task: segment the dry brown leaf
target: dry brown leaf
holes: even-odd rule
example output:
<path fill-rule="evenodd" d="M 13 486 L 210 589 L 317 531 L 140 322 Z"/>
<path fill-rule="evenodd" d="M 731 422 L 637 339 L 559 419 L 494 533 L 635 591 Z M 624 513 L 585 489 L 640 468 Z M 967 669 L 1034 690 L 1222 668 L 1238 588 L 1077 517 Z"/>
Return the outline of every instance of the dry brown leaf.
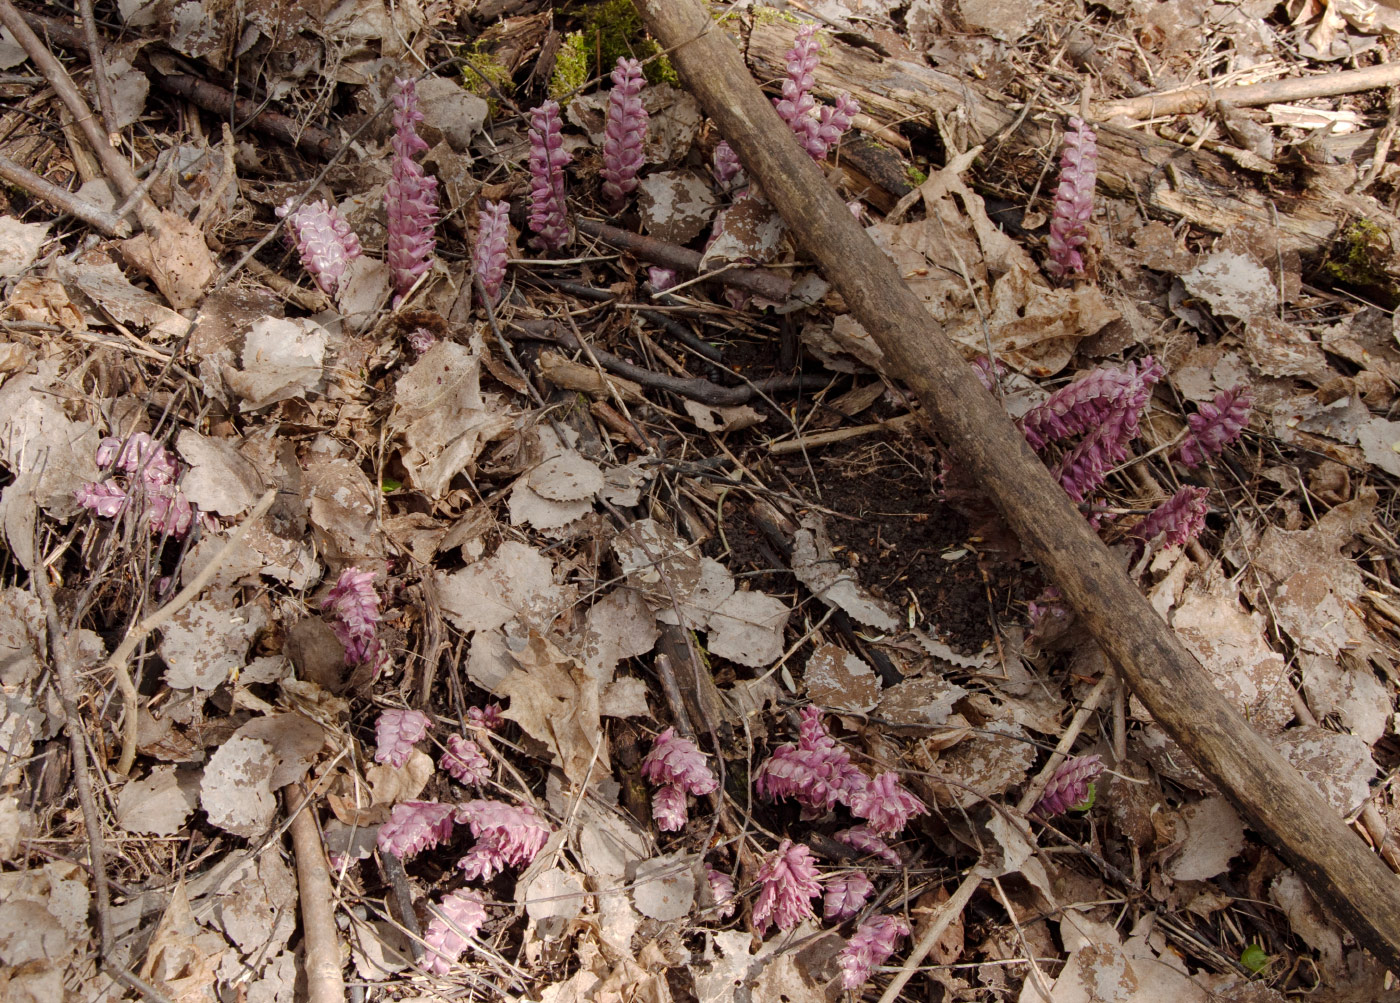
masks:
<path fill-rule="evenodd" d="M 803 679 L 808 698 L 816 705 L 834 709 L 861 712 L 870 711 L 880 699 L 881 682 L 869 665 L 856 655 L 833 644 L 823 644 L 815 649 L 806 662 Z"/>
<path fill-rule="evenodd" d="M 6 318 L 56 326 L 68 331 L 80 331 L 86 329 L 86 322 L 81 311 L 71 301 L 62 284 L 54 279 L 29 276 L 18 281 L 5 301 L 0 311 Z"/>
<path fill-rule="evenodd" d="M 268 317 L 254 323 L 245 336 L 239 369 L 225 368 L 221 376 L 229 389 L 241 399 L 240 409 L 245 412 L 257 410 L 282 401 L 320 392 L 324 389 L 324 365 L 330 332 L 310 318 L 292 319 Z"/>
<path fill-rule="evenodd" d="M 228 681 L 231 674 L 245 664 L 252 640 L 267 623 L 267 610 L 259 605 L 236 607 L 216 599 L 195 600 L 177 612 L 163 629 L 163 637 L 158 649 L 167 666 L 165 681 L 174 688 L 212 690 Z"/>
<path fill-rule="evenodd" d="M 969 807 L 986 798 L 995 797 L 1013 786 L 1024 782 L 1035 757 L 1035 748 L 1020 725 L 1013 722 L 988 722 L 983 731 L 975 733 L 940 756 L 934 768 L 934 783 L 941 802 Z M 952 781 L 945 785 L 937 780 Z"/>
<path fill-rule="evenodd" d="M 711 654 L 752 667 L 762 667 L 772 664 L 782 655 L 784 648 L 784 633 L 791 611 L 789 607 L 776 597 L 759 591 L 739 590 L 729 595 L 709 618 L 707 645 Z"/>
<path fill-rule="evenodd" d="M 1343 817 L 1351 817 L 1370 795 L 1370 784 L 1379 769 L 1372 757 L 1369 746 L 1360 738 L 1309 725 L 1301 725 L 1284 732 L 1273 740 L 1276 749 L 1304 776 Z"/>
<path fill-rule="evenodd" d="M 841 609 L 859 623 L 888 633 L 898 629 L 899 623 L 890 604 L 874 597 L 861 586 L 855 572 L 833 558 L 830 543 L 823 523 L 815 515 L 805 517 L 794 538 L 792 569 L 799 581 L 828 606 Z"/>
<path fill-rule="evenodd" d="M 652 519 L 643 519 L 634 523 L 615 537 L 612 545 L 623 571 L 632 586 L 643 591 L 649 604 L 659 610 L 658 618 L 665 622 L 703 629 L 719 606 L 735 591 L 731 573 L 712 559 L 700 556 L 698 547 L 687 543 L 671 529 Z"/>
<path fill-rule="evenodd" d="M 263 479 L 253 465 L 239 453 L 234 440 L 203 436 L 191 429 L 182 429 L 177 440 L 179 454 L 192 466 L 181 479 L 180 486 L 185 496 L 202 510 L 225 516 L 237 515 L 251 507 L 265 490 Z"/>
<path fill-rule="evenodd" d="M 119 246 L 126 260 L 151 278 L 174 310 L 182 310 L 196 305 L 217 274 L 217 265 L 209 251 L 203 235 L 190 221 L 174 213 L 162 211 L 160 229 L 155 234 L 141 233 L 122 242 Z"/>
<path fill-rule="evenodd" d="M 1166 865 L 1165 872 L 1174 879 L 1181 881 L 1205 881 L 1227 871 L 1231 860 L 1245 848 L 1244 824 L 1235 810 L 1222 796 L 1212 796 L 1182 808 L 1179 813 L 1178 837 L 1182 839 L 1182 846 Z"/>
<path fill-rule="evenodd" d="M 183 881 L 176 885 L 170 903 L 154 931 L 138 974 L 154 985 L 174 1003 L 218 1003 L 216 974 L 229 947 L 223 936 L 202 926 L 194 919 Z"/>
<path fill-rule="evenodd" d="M 132 284 L 116 263 L 108 261 L 101 264 L 74 263 L 60 270 L 64 280 L 81 291 L 105 313 L 121 324 L 136 327 L 147 332 L 148 337 L 158 341 L 168 341 L 182 337 L 190 328 L 190 321 L 169 307 L 157 295 Z"/>
<path fill-rule="evenodd" d="M 598 465 L 575 450 L 566 450 L 545 460 L 531 471 L 526 479 L 531 489 L 544 498 L 556 502 L 567 502 L 590 500 L 604 485 L 603 473 Z"/>
<path fill-rule="evenodd" d="M 633 900 L 638 912 L 654 920 L 668 922 L 680 919 L 689 914 L 695 899 L 695 879 L 694 858 L 684 853 L 674 853 L 655 857 L 637 863 L 632 889 Z"/>
<path fill-rule="evenodd" d="M 967 690 L 939 676 L 931 676 L 904 680 L 885 690 L 878 704 L 878 712 L 880 716 L 898 724 L 941 726 L 947 722 L 954 705 L 967 695 Z"/>
<path fill-rule="evenodd" d="M 0 280 L 20 274 L 32 265 L 40 248 L 47 239 L 52 223 L 24 223 L 9 215 L 0 216 Z"/>
<path fill-rule="evenodd" d="M 318 551 L 327 561 L 337 565 L 361 564 L 378 565 L 384 560 L 384 541 L 375 524 L 376 489 L 359 466 L 344 458 L 319 458 L 307 463 L 303 476 L 302 491 Z"/>
<path fill-rule="evenodd" d="M 581 658 L 591 674 L 602 683 L 610 680 L 617 665 L 623 659 L 637 657 L 651 650 L 660 634 L 655 619 L 638 590 L 623 586 L 615 589 L 590 607 L 585 619 L 586 629 L 581 647 Z"/>
<path fill-rule="evenodd" d="M 66 964 L 68 955 L 86 943 L 89 935 L 87 922 L 90 894 L 86 886 L 86 876 L 76 864 L 53 862 L 42 867 L 0 874 L 0 966 L 17 966 L 48 961 Z"/>
<path fill-rule="evenodd" d="M 415 748 L 404 766 L 396 768 L 387 764 L 376 764 L 365 770 L 365 777 L 370 786 L 372 806 L 391 805 L 418 798 L 434 775 L 436 768 L 431 756 L 422 750 Z"/>
<path fill-rule="evenodd" d="M 715 213 L 716 203 L 711 184 L 693 171 L 659 171 L 642 178 L 638 186 L 638 203 L 643 231 L 661 240 L 685 245 L 702 232 Z"/>
<path fill-rule="evenodd" d="M 497 695 L 511 699 L 505 716 L 548 747 L 570 781 L 581 784 L 590 776 L 606 776 L 610 767 L 601 722 L 600 694 L 597 683 L 582 664 L 535 631 L 524 640 L 507 639 L 510 655 L 518 668 L 496 688 Z"/>
<path fill-rule="evenodd" d="M 467 633 L 500 628 L 516 617 L 531 626 L 547 629 L 553 618 L 568 608 L 574 597 L 572 586 L 555 585 L 553 563 L 532 547 L 508 539 L 491 558 L 480 560 L 453 574 L 438 573 L 435 582 L 445 616 L 459 629 Z"/>
<path fill-rule="evenodd" d="M 179 770 L 173 766 L 156 766 L 145 778 L 125 784 L 118 797 L 116 817 L 119 825 L 131 832 L 168 836 L 177 832 L 197 805 L 199 798 L 199 776 L 195 771 Z"/>
<path fill-rule="evenodd" d="M 201 804 L 211 823 L 236 835 L 250 837 L 261 835 L 271 824 L 277 812 L 277 801 L 269 781 L 278 760 L 271 746 L 257 738 L 239 737 L 228 740 L 214 752 L 206 766 L 200 788 Z"/>

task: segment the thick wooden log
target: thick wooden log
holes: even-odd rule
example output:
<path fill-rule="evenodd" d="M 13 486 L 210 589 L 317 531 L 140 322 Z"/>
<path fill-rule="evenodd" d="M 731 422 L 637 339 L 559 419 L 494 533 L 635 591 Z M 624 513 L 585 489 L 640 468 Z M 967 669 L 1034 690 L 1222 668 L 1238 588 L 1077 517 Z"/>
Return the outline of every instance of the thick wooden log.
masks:
<path fill-rule="evenodd" d="M 1316 896 L 1383 962 L 1400 974 L 1400 881 L 1360 840 L 1321 796 L 1216 690 L 1205 671 L 1127 577 L 994 398 L 986 392 L 941 329 L 844 206 L 754 82 L 737 49 L 696 0 L 636 0 L 649 29 L 668 52 L 683 79 L 787 223 L 800 246 L 820 264 L 853 313 L 876 340 L 894 372 L 914 389 L 927 415 L 957 457 L 1000 508 L 1002 514 L 1154 717 L 1235 804 L 1253 827 L 1295 867 Z"/>

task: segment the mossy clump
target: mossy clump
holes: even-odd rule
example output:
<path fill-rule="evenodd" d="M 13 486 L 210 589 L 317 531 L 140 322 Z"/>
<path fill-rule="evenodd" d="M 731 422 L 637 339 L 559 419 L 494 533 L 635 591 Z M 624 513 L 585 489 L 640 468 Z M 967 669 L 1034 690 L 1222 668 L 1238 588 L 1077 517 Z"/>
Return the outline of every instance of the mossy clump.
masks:
<path fill-rule="evenodd" d="M 487 100 L 490 114 L 494 117 L 498 111 L 499 101 L 495 93 L 509 94 L 514 89 L 514 82 L 509 69 L 492 53 L 485 51 L 477 43 L 459 48 L 457 55 L 462 61 L 460 72 L 464 89 Z"/>
<path fill-rule="evenodd" d="M 610 73 L 618 58 L 626 57 L 646 60 L 660 52 L 658 44 L 645 36 L 642 21 L 631 0 L 605 0 L 581 10 L 582 27 L 566 36 L 557 56 L 550 87 L 551 96 L 562 102 L 580 89 L 590 80 Z M 644 64 L 644 74 L 650 84 L 679 84 L 679 78 L 669 60 L 664 55 Z"/>
<path fill-rule="evenodd" d="M 1395 274 L 1387 267 L 1393 259 L 1395 249 L 1386 231 L 1375 223 L 1361 218 L 1345 225 L 1319 269 L 1320 275 L 1339 285 L 1344 285 L 1385 301 L 1387 307 L 1400 303 L 1400 282 Z"/>
<path fill-rule="evenodd" d="M 908 182 L 914 187 L 918 187 L 924 184 L 928 179 L 928 174 L 916 166 L 911 164 L 907 166 L 905 172 Z"/>

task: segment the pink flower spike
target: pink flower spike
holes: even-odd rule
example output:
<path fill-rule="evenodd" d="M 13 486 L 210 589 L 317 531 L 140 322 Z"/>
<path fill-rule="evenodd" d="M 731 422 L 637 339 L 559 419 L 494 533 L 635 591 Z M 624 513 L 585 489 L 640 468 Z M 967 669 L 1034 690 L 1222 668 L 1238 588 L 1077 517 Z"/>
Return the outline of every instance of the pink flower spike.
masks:
<path fill-rule="evenodd" d="M 1166 374 L 1160 363 L 1148 355 L 1138 363 L 1130 363 L 1124 367 L 1104 366 L 1091 371 L 1056 392 L 1021 418 L 1022 432 L 1036 451 L 1043 450 L 1049 443 L 1082 434 L 1109 423 L 1119 425 L 1118 433 L 1133 438 L 1136 434 L 1141 413 L 1151 399 L 1153 386 Z"/>
<path fill-rule="evenodd" d="M 446 975 L 452 966 L 469 947 L 469 938 L 474 937 L 488 918 L 484 902 L 477 893 L 467 890 L 458 890 L 445 895 L 437 906 L 432 909 L 434 914 L 424 933 L 425 952 L 422 961 L 424 969 L 435 974 Z"/>
<path fill-rule="evenodd" d="M 1196 538 L 1204 527 L 1207 505 L 1208 488 L 1186 486 L 1177 491 L 1170 499 L 1158 506 L 1131 531 L 1131 535 L 1149 543 L 1161 535 L 1161 546 L 1166 547 L 1185 544 Z"/>
<path fill-rule="evenodd" d="M 1187 466 L 1194 468 L 1204 463 L 1209 457 L 1219 454 L 1225 446 L 1236 440 L 1247 425 L 1252 404 L 1252 393 L 1246 385 L 1237 385 L 1218 394 L 1212 403 L 1201 404 L 1196 413 L 1188 417 L 1190 432 L 1177 451 L 1177 459 Z"/>
<path fill-rule="evenodd" d="M 873 855 L 893 866 L 898 867 L 902 865 L 899 855 L 878 835 L 865 825 L 861 825 L 838 831 L 833 835 L 836 840 L 862 852 Z"/>
<path fill-rule="evenodd" d="M 434 802 L 406 801 L 394 806 L 389 820 L 380 827 L 377 837 L 378 849 L 402 859 L 407 859 L 426 849 L 446 841 L 451 835 L 454 823 L 455 807 Z"/>
<path fill-rule="evenodd" d="M 787 74 L 782 84 L 782 98 L 774 102 L 779 114 L 790 127 L 801 136 L 804 120 L 809 118 L 814 105 L 810 92 L 814 84 L 814 73 L 820 61 L 820 47 L 816 37 L 816 25 L 807 24 L 800 28 L 794 40 L 793 47 L 785 53 Z"/>
<path fill-rule="evenodd" d="M 685 791 L 673 784 L 664 784 L 654 791 L 652 797 L 652 814 L 659 830 L 663 832 L 674 832 L 683 829 L 688 817 Z"/>
<path fill-rule="evenodd" d="M 755 787 L 760 795 L 771 800 L 790 797 L 805 806 L 804 817 L 816 817 L 830 810 L 838 803 L 850 803 L 852 796 L 868 785 L 868 777 L 853 764 L 848 753 L 832 739 L 822 723 L 819 708 L 809 707 L 803 709 L 798 745 L 781 745 L 760 767 L 755 776 Z"/>
<path fill-rule="evenodd" d="M 1088 239 L 1088 227 L 1092 214 L 1098 155 L 1095 131 L 1079 118 L 1070 118 L 1062 146 L 1060 179 L 1056 191 L 1048 241 L 1049 260 L 1046 267 L 1057 279 L 1082 274 L 1084 265 L 1081 249 Z"/>
<path fill-rule="evenodd" d="M 374 661 L 378 653 L 377 627 L 380 617 L 378 596 L 373 587 L 374 572 L 350 567 L 344 569 L 336 583 L 321 604 L 321 608 L 333 615 L 332 628 L 345 650 L 346 665 L 354 665 Z"/>
<path fill-rule="evenodd" d="M 610 92 L 605 124 L 603 154 L 604 166 L 601 172 L 604 181 L 602 192 L 612 212 L 620 211 L 628 194 L 637 187 L 636 177 L 643 163 L 643 145 L 649 117 L 639 96 L 645 82 L 640 61 L 620 57 L 611 75 L 613 86 Z"/>
<path fill-rule="evenodd" d="M 754 930 L 762 936 L 771 922 L 775 922 L 780 930 L 788 930 L 796 926 L 805 918 L 814 916 L 811 900 L 822 893 L 818 877 L 819 873 L 808 848 L 784 839 L 776 851 L 765 859 L 757 875 L 761 890 L 753 912 Z"/>
<path fill-rule="evenodd" d="M 838 955 L 837 960 L 843 971 L 843 984 L 846 989 L 853 990 L 863 985 L 869 978 L 874 968 L 884 963 L 894 952 L 900 939 L 908 936 L 910 931 L 908 924 L 900 917 L 884 915 L 870 917 L 861 923 L 850 940 Z"/>
<path fill-rule="evenodd" d="M 667 728 L 654 739 L 652 748 L 641 764 L 642 776 L 654 784 L 675 786 L 684 793 L 700 796 L 717 790 L 718 783 L 707 764 L 707 757 L 691 740 L 676 735 L 674 728 Z"/>
<path fill-rule="evenodd" d="M 482 785 L 489 779 L 491 774 L 491 765 L 476 743 L 459 735 L 451 735 L 446 740 L 446 749 L 439 761 L 440 767 L 464 785 Z"/>
<path fill-rule="evenodd" d="M 376 762 L 387 764 L 394 768 L 402 768 L 409 760 L 415 743 L 423 739 L 432 725 L 431 720 L 423 713 L 417 710 L 392 708 L 382 712 L 376 722 L 377 747 L 374 758 Z"/>
<path fill-rule="evenodd" d="M 493 702 L 482 707 L 475 707 L 468 708 L 466 715 L 467 724 L 471 727 L 494 731 L 498 731 L 504 722 L 502 705 Z"/>
<path fill-rule="evenodd" d="M 874 890 L 873 884 L 864 872 L 859 870 L 829 879 L 823 885 L 823 918 L 830 922 L 840 922 L 858 913 Z"/>
<path fill-rule="evenodd" d="M 1085 801 L 1088 795 L 1090 783 L 1101 774 L 1104 768 L 1099 756 L 1095 755 L 1071 758 L 1062 763 L 1048 783 L 1033 810 L 1037 814 L 1047 817 L 1062 813 Z"/>
<path fill-rule="evenodd" d="M 290 208 L 295 199 L 290 199 L 275 211 L 279 217 L 285 217 L 288 240 L 297 250 L 302 264 L 324 293 L 335 295 L 349 262 L 361 256 L 360 242 L 336 207 L 323 200 L 304 204 L 292 212 Z"/>
<path fill-rule="evenodd" d="M 734 150 L 726 141 L 721 141 L 715 148 L 713 155 L 713 172 L 716 179 L 721 186 L 727 188 L 733 185 L 743 185 L 743 166 Z"/>
<path fill-rule="evenodd" d="M 663 292 L 677 284 L 678 279 L 676 270 L 654 266 L 648 269 L 648 280 L 654 292 Z"/>
<path fill-rule="evenodd" d="M 704 866 L 718 918 L 723 919 L 732 915 L 736 907 L 735 894 L 735 884 L 733 878 L 728 874 L 713 867 L 707 862 Z"/>
<path fill-rule="evenodd" d="M 850 800 L 852 814 L 867 821 L 869 828 L 878 835 L 886 837 L 897 835 L 913 816 L 927 813 L 927 807 L 900 783 L 898 775 L 892 771 L 887 771 L 869 780 L 865 786 L 853 794 Z"/>
<path fill-rule="evenodd" d="M 160 535 L 168 534 L 180 538 L 186 535 L 193 524 L 194 510 L 187 498 L 181 493 L 178 487 L 171 483 L 154 490 L 148 489 L 147 502 L 147 516 L 152 534 Z"/>
<path fill-rule="evenodd" d="M 573 159 L 563 147 L 559 104 L 552 100 L 548 100 L 531 112 L 531 124 L 527 132 L 530 144 L 529 167 L 531 178 L 531 205 L 530 226 L 538 235 L 533 244 L 543 249 L 556 250 L 563 248 L 569 241 L 565 195 L 564 167 Z"/>
<path fill-rule="evenodd" d="M 429 148 L 417 134 L 415 125 L 424 118 L 418 109 L 415 84 L 412 78 L 400 78 L 395 81 L 393 154 L 390 179 L 385 194 L 388 236 L 386 250 L 386 260 L 392 271 L 397 303 L 430 266 L 436 242 L 434 231 L 438 215 L 437 179 L 426 174 L 413 157 Z"/>
<path fill-rule="evenodd" d="M 113 481 L 85 482 L 75 493 L 75 500 L 80 506 L 106 518 L 115 518 L 125 507 L 129 499 L 128 493 Z"/>
<path fill-rule="evenodd" d="M 510 203 L 486 201 L 481 210 L 476 244 L 474 250 L 473 265 L 493 306 L 500 300 L 506 272 L 509 229 L 508 216 Z"/>
<path fill-rule="evenodd" d="M 528 806 L 515 806 L 491 800 L 475 800 L 459 806 L 455 815 L 458 822 L 468 824 L 477 842 L 457 866 L 463 870 L 469 879 L 481 878 L 487 881 L 508 866 L 519 867 L 529 864 L 548 841 L 552 831 Z"/>

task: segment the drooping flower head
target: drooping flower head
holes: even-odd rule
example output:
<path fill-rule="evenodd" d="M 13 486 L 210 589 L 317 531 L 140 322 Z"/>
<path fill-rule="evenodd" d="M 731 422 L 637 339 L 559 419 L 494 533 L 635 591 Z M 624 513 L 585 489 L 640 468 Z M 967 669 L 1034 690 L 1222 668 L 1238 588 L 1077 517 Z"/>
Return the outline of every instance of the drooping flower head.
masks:
<path fill-rule="evenodd" d="M 898 854 L 878 835 L 869 826 L 861 825 L 836 831 L 833 836 L 836 840 L 864 853 L 873 855 L 893 866 L 898 867 L 902 862 Z"/>
<path fill-rule="evenodd" d="M 1056 771 L 1048 783 L 1033 810 L 1037 814 L 1046 817 L 1062 813 L 1086 801 L 1091 783 L 1104 769 L 1100 758 L 1097 754 L 1067 759 Z"/>
<path fill-rule="evenodd" d="M 620 57 L 611 75 L 612 84 L 605 124 L 603 154 L 604 166 L 601 173 L 604 180 L 602 191 L 611 211 L 620 211 L 628 194 L 637 187 L 637 175 L 643 163 L 643 148 L 649 117 L 639 95 L 645 84 L 640 61 Z"/>
<path fill-rule="evenodd" d="M 1097 157 L 1096 132 L 1076 116 L 1070 119 L 1063 143 L 1061 155 L 1061 171 L 1056 191 L 1047 245 L 1049 253 L 1048 270 L 1057 278 L 1082 274 L 1084 265 L 1081 249 L 1087 240 L 1097 173 Z"/>
<path fill-rule="evenodd" d="M 815 817 L 829 811 L 838 803 L 849 804 L 852 796 L 868 784 L 869 778 L 852 763 L 849 753 L 832 738 L 821 721 L 820 709 L 808 706 L 802 710 L 798 744 L 781 745 L 760 767 L 755 776 L 755 787 L 760 795 L 769 799 L 792 798 L 804 806 L 804 815 Z"/>
<path fill-rule="evenodd" d="M 382 711 L 376 722 L 376 732 L 377 746 L 374 761 L 387 764 L 397 769 L 403 767 L 411 756 L 415 743 L 422 740 L 432 726 L 431 720 L 422 711 L 399 708 L 390 708 Z"/>
<path fill-rule="evenodd" d="M 686 795 L 706 795 L 717 789 L 719 783 L 709 768 L 705 754 L 689 739 L 676 735 L 674 728 L 667 728 L 655 738 L 652 748 L 642 762 L 641 771 L 644 778 L 659 787 L 653 794 L 653 816 L 662 831 L 680 831 L 687 818 Z"/>
<path fill-rule="evenodd" d="M 857 989 L 867 981 L 874 968 L 883 964 L 893 953 L 901 939 L 908 936 L 910 931 L 908 924 L 902 918 L 888 915 L 871 916 L 861 923 L 856 932 L 838 955 L 837 960 L 843 971 L 843 986 L 850 990 Z"/>
<path fill-rule="evenodd" d="M 913 816 L 927 813 L 927 808 L 918 798 L 904 787 L 895 772 L 887 771 L 872 778 L 864 785 L 853 791 L 849 804 L 852 814 L 866 820 L 868 827 L 877 835 L 887 837 L 897 835 Z"/>
<path fill-rule="evenodd" d="M 350 567 L 343 570 L 336 584 L 322 601 L 322 609 L 332 614 L 332 629 L 344 647 L 346 664 L 355 665 L 376 661 L 379 653 L 377 627 L 380 617 L 378 596 L 373 587 L 374 572 Z"/>
<path fill-rule="evenodd" d="M 489 779 L 491 774 L 491 764 L 476 743 L 459 735 L 452 735 L 445 740 L 446 750 L 439 759 L 440 767 L 464 785 L 481 785 Z"/>
<path fill-rule="evenodd" d="M 385 195 L 388 234 L 386 259 L 392 273 L 397 298 L 401 299 L 431 264 L 436 240 L 434 232 L 438 214 L 437 179 L 427 174 L 413 158 L 428 149 L 427 144 L 417 135 L 416 124 L 424 118 L 418 108 L 415 83 L 412 78 L 400 78 L 395 81 L 391 176 Z"/>
<path fill-rule="evenodd" d="M 359 240 L 337 208 L 323 200 L 304 204 L 294 211 L 289 211 L 294 199 L 289 200 L 275 211 L 279 217 L 285 217 L 288 242 L 297 249 L 302 265 L 326 294 L 335 295 L 349 262 L 359 257 L 362 252 Z"/>
<path fill-rule="evenodd" d="M 1149 544 L 1161 534 L 1163 547 L 1186 544 L 1198 536 L 1205 524 L 1208 489 L 1189 485 L 1180 489 L 1168 500 L 1157 507 L 1133 529 L 1131 535 Z"/>
<path fill-rule="evenodd" d="M 777 850 L 766 858 L 760 867 L 757 877 L 761 888 L 753 913 L 754 930 L 762 935 L 770 924 L 775 922 L 780 931 L 792 929 L 805 918 L 815 916 L 811 900 L 821 894 L 818 870 L 809 849 L 784 838 Z"/>
<path fill-rule="evenodd" d="M 705 870 L 718 918 L 723 919 L 733 914 L 736 906 L 735 897 L 736 888 L 733 878 L 728 874 L 715 868 L 706 861 Z"/>
<path fill-rule="evenodd" d="M 868 876 L 862 871 L 857 870 L 846 874 L 830 878 L 824 883 L 823 900 L 823 918 L 830 922 L 840 922 L 858 913 L 873 891 L 874 887 Z"/>
<path fill-rule="evenodd" d="M 177 484 L 178 464 L 164 445 L 144 432 L 133 433 L 126 441 L 111 437 L 103 439 L 96 450 L 95 459 L 100 468 L 114 467 L 128 476 L 128 488 L 109 482 L 86 482 L 74 493 L 77 504 L 102 516 L 111 518 L 122 512 L 132 493 L 144 499 L 144 514 L 151 532 L 156 535 L 184 536 L 193 525 L 194 509 Z"/>
<path fill-rule="evenodd" d="M 388 821 L 381 825 L 377 837 L 377 843 L 380 850 L 403 859 L 411 857 L 448 839 L 451 835 L 454 824 L 455 806 L 435 802 L 405 801 L 393 807 Z"/>
<path fill-rule="evenodd" d="M 492 305 L 499 301 L 506 272 L 507 259 L 509 202 L 486 201 L 482 207 L 479 218 L 479 227 L 473 258 L 474 271 L 480 278 Z"/>
<path fill-rule="evenodd" d="M 458 807 L 455 820 L 469 825 L 476 842 L 467 855 L 457 863 L 469 879 L 481 878 L 488 880 L 507 867 L 520 867 L 530 863 L 547 842 L 552 830 L 529 806 L 517 806 L 490 800 L 474 800 Z"/>
<path fill-rule="evenodd" d="M 531 111 L 531 124 L 527 133 L 530 145 L 529 166 L 531 178 L 531 205 L 530 226 L 538 235 L 534 243 L 543 249 L 558 250 L 568 243 L 569 236 L 566 205 L 564 167 L 573 159 L 563 146 L 561 117 L 558 102 L 548 100 Z"/>

